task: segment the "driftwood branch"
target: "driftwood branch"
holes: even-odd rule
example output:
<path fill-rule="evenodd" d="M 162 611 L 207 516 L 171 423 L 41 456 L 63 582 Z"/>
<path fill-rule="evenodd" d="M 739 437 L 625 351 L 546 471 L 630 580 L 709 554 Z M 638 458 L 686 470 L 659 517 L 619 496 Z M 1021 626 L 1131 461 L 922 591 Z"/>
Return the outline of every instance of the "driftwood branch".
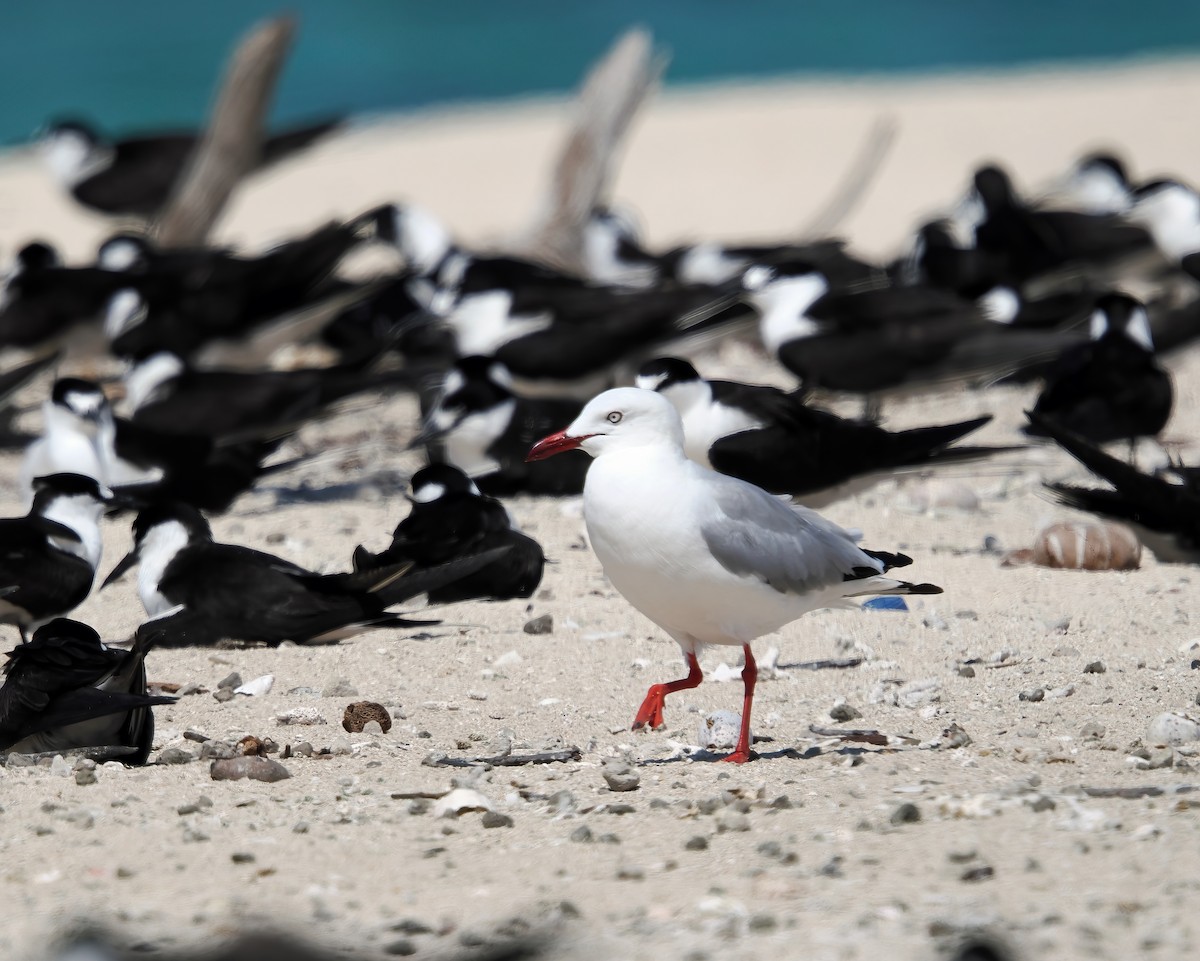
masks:
<path fill-rule="evenodd" d="M 273 95 L 276 81 L 288 54 L 296 25 L 292 17 L 281 17 L 259 24 L 240 42 L 228 64 L 207 128 L 184 173 L 160 216 L 157 229 L 158 239 L 163 246 L 189 246 L 203 244 L 241 179 L 257 165 L 261 156 L 265 120 Z"/>
<path fill-rule="evenodd" d="M 581 270 L 583 251 L 583 229 L 594 207 L 604 200 L 616 170 L 615 156 L 638 110 L 648 96 L 666 64 L 666 57 L 655 54 L 650 33 L 637 27 L 627 32 L 586 76 L 576 102 L 574 121 L 554 168 L 548 197 L 543 210 L 519 246 L 527 255 L 569 270 Z"/>

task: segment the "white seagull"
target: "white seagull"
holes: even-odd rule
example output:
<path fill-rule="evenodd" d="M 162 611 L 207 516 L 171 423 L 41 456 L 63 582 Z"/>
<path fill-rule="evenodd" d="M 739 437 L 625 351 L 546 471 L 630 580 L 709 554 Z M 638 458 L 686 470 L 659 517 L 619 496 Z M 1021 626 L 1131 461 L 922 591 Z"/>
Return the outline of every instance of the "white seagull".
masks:
<path fill-rule="evenodd" d="M 747 482 L 711 471 L 686 458 L 681 417 L 667 398 L 646 389 L 616 388 L 594 397 L 567 428 L 540 441 L 529 451 L 528 460 L 538 460 L 579 447 L 595 458 L 585 480 L 583 509 L 589 538 L 610 582 L 634 606 L 679 642 L 690 670 L 686 678 L 651 686 L 634 720 L 633 729 L 662 726 L 665 695 L 698 686 L 703 678 L 696 651 L 703 644 L 742 645 L 744 701 L 738 744 L 725 760 L 740 763 L 750 760 L 750 713 L 757 672 L 750 641 L 775 631 L 811 610 L 849 605 L 846 599 L 865 595 L 942 593 L 935 584 L 913 584 L 883 576 L 888 569 L 912 563 L 908 556 L 859 549 L 856 536 L 805 507 L 794 505 Z"/>

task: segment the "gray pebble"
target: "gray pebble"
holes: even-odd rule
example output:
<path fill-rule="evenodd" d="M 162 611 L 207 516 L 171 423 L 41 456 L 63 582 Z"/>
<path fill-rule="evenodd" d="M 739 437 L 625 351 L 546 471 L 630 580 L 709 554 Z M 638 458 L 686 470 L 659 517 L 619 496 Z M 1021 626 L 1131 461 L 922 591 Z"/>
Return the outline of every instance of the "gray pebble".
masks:
<path fill-rule="evenodd" d="M 175 747 L 169 747 L 160 752 L 158 760 L 158 764 L 165 764 L 169 765 L 189 763 L 197 759 L 196 755 L 191 752 L 181 748 Z"/>
<path fill-rule="evenodd" d="M 90 768 L 82 767 L 75 772 L 75 780 L 77 785 L 85 786 L 97 783 L 97 778 L 94 766 Z"/>
<path fill-rule="evenodd" d="M 784 809 L 791 809 L 793 804 L 788 795 L 780 795 L 770 803 L 770 807 L 777 810 Z"/>
<path fill-rule="evenodd" d="M 411 956 L 417 952 L 417 946 L 412 940 L 404 938 L 391 942 L 383 947 L 384 954 L 394 956 Z"/>
<path fill-rule="evenodd" d="M 1083 669 L 1083 673 L 1088 674 L 1102 674 L 1106 672 L 1106 667 L 1103 661 L 1097 660 L 1086 665 Z"/>
<path fill-rule="evenodd" d="M 747 923 L 748 930 L 755 932 L 767 932 L 775 930 L 778 926 L 778 922 L 775 916 L 763 913 L 751 915 Z"/>
<path fill-rule="evenodd" d="M 1081 739 L 1088 740 L 1098 740 L 1103 738 L 1106 732 L 1105 726 L 1095 721 L 1088 721 L 1082 727 L 1079 735 Z"/>
<path fill-rule="evenodd" d="M 210 777 L 214 780 L 238 780 L 244 778 L 267 782 L 275 782 L 291 777 L 290 772 L 279 762 L 266 758 L 248 756 L 214 761 L 210 767 Z"/>
<path fill-rule="evenodd" d="M 969 665 L 962 665 L 957 668 L 958 676 L 966 678 L 973 678 L 976 676 L 976 672 L 973 666 Z"/>
<path fill-rule="evenodd" d="M 626 765 L 621 765 L 603 770 L 603 777 L 610 791 L 621 793 L 637 790 L 640 784 L 640 774 Z"/>
<path fill-rule="evenodd" d="M 554 628 L 553 618 L 552 615 L 547 613 L 532 619 L 526 622 L 523 627 L 524 632 L 531 635 L 543 635 L 552 633 Z"/>
<path fill-rule="evenodd" d="M 862 717 L 862 713 L 858 709 L 847 703 L 836 704 L 830 709 L 829 714 L 832 719 L 837 722 L 845 722 L 857 719 Z"/>
<path fill-rule="evenodd" d="M 915 823 L 921 821 L 921 814 L 919 808 L 914 804 L 910 802 L 906 802 L 899 805 L 893 812 L 890 817 L 891 824 L 896 825 Z"/>
<path fill-rule="evenodd" d="M 645 869 L 639 866 L 626 865 L 618 869 L 616 877 L 621 880 L 644 880 L 645 876 Z"/>
<path fill-rule="evenodd" d="M 596 836 L 596 840 L 598 843 L 611 844 L 619 844 L 620 840 L 619 836 L 611 832 Z"/>
<path fill-rule="evenodd" d="M 314 752 L 313 745 L 305 740 L 291 746 L 293 754 L 307 757 L 311 757 Z"/>
<path fill-rule="evenodd" d="M 495 811 L 485 811 L 482 816 L 481 821 L 482 827 L 488 829 L 493 828 L 510 827 L 514 827 L 514 821 L 512 817 L 506 814 Z"/>
<path fill-rule="evenodd" d="M 592 830 L 586 825 L 581 825 L 573 830 L 569 836 L 570 841 L 578 843 L 586 843 L 591 842 L 595 839 Z"/>
<path fill-rule="evenodd" d="M 700 851 L 707 850 L 709 846 L 709 841 L 705 836 L 697 835 L 688 839 L 685 843 L 685 850 L 694 851 Z"/>
<path fill-rule="evenodd" d="M 1036 813 L 1040 813 L 1056 809 L 1056 803 L 1051 797 L 1044 795 L 1040 795 L 1028 804 L 1030 809 Z"/>
<path fill-rule="evenodd" d="M 1045 688 L 1037 687 L 1019 693 L 1019 701 L 1038 702 L 1044 701 L 1045 696 Z"/>
<path fill-rule="evenodd" d="M 292 828 L 293 833 L 302 834 L 308 833 L 309 829 L 309 824 L 304 821 L 299 821 Z"/>
<path fill-rule="evenodd" d="M 221 703 L 226 703 L 233 700 L 235 696 L 233 688 L 219 688 L 213 695 L 214 699 Z"/>
<path fill-rule="evenodd" d="M 239 687 L 243 684 L 243 677 L 236 671 L 231 673 L 217 683 L 218 689 L 231 689 Z"/>
<path fill-rule="evenodd" d="M 210 740 L 203 743 L 200 750 L 200 759 L 205 760 L 215 760 L 228 759 L 240 756 L 241 752 L 235 745 L 227 741 L 215 740 Z"/>
<path fill-rule="evenodd" d="M 245 852 L 234 852 L 231 856 L 231 861 L 235 864 L 242 864 L 253 863 L 257 860 L 253 853 Z"/>

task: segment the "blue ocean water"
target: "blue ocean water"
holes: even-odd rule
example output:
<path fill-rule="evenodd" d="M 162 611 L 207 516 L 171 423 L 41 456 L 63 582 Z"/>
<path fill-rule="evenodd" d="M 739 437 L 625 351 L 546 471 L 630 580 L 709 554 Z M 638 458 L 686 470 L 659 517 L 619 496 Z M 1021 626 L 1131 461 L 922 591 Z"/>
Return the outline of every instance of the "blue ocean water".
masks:
<path fill-rule="evenodd" d="M 806 74 L 845 76 L 986 69 L 1200 53 L 1200 4 L 1190 0 L 1144 0 L 1136 4 L 1106 0 L 821 0 L 548 0 L 413 2 L 409 0 L 293 0 L 285 7 L 299 16 L 301 31 L 276 96 L 275 119 L 284 120 L 346 112 L 377 112 L 570 91 L 588 66 L 631 24 L 647 25 L 670 54 L 668 84 Z M 264 0 L 204 0 L 195 4 L 168 0 L 40 0 L 0 5 L 0 143 L 23 142 L 47 119 L 67 115 L 88 116 L 110 131 L 199 123 L 205 114 L 221 63 L 238 36 L 257 20 L 285 8 Z"/>

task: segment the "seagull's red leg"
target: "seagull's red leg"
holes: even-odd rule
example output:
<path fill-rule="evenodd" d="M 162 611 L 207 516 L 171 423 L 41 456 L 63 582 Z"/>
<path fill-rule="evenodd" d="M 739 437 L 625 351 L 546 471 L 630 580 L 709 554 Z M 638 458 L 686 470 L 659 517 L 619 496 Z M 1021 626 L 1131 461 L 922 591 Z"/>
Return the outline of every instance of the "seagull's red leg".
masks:
<path fill-rule="evenodd" d="M 744 763 L 756 757 L 750 749 L 750 724 L 751 708 L 757 676 L 757 667 L 749 644 L 743 645 L 744 655 L 744 664 L 742 675 L 744 686 L 744 700 L 739 738 L 734 751 L 721 760 L 734 763 Z"/>
<path fill-rule="evenodd" d="M 686 656 L 689 667 L 689 672 L 686 678 L 651 686 L 636 716 L 631 729 L 637 730 L 647 725 L 654 729 L 664 726 L 663 710 L 665 695 L 680 690 L 698 687 L 702 683 L 703 675 L 695 653 L 688 653 Z"/>

